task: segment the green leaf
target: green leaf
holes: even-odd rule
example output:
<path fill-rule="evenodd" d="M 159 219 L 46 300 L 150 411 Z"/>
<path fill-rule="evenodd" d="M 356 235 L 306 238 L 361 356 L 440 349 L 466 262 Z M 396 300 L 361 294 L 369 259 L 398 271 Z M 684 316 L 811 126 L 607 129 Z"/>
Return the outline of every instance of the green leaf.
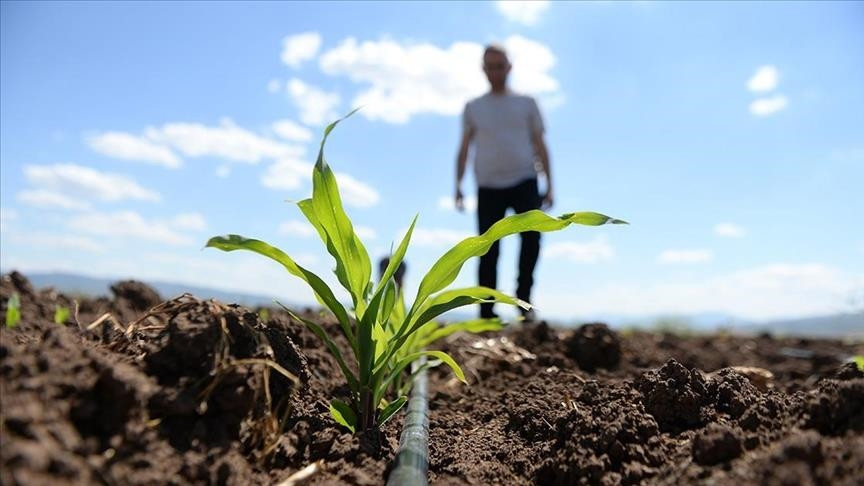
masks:
<path fill-rule="evenodd" d="M 419 367 L 416 370 L 412 371 L 406 383 L 397 390 L 397 393 L 401 395 L 407 395 L 409 392 L 413 384 L 413 382 L 419 374 L 431 368 L 439 366 L 443 362 L 439 360 L 429 360 L 424 363 Z"/>
<path fill-rule="evenodd" d="M 387 349 L 387 344 L 393 335 L 383 325 L 376 323 L 373 329 L 373 339 L 375 343 L 375 363 L 382 356 Z"/>
<path fill-rule="evenodd" d="M 499 319 L 477 319 L 446 325 L 440 327 L 421 339 L 419 347 L 424 348 L 454 333 L 458 332 L 479 333 L 489 331 L 499 331 L 506 325 Z"/>
<path fill-rule="evenodd" d="M 399 266 L 402 262 L 407 251 L 408 246 L 416 224 L 418 217 L 416 214 L 402 240 L 397 248 L 396 252 L 391 255 L 387 267 L 381 277 L 376 292 L 380 292 L 383 285 L 386 285 L 396 272 Z"/>
<path fill-rule="evenodd" d="M 398 294 L 395 282 L 391 279 L 384 287 L 384 295 L 382 304 L 379 311 L 379 321 L 384 322 L 391 318 L 395 306 L 397 302 Z"/>
<path fill-rule="evenodd" d="M 330 405 L 330 411 L 331 415 L 336 422 L 350 430 L 353 433 L 355 433 L 357 421 L 356 415 L 349 405 L 337 399 L 333 399 Z"/>
<path fill-rule="evenodd" d="M 397 411 L 401 409 L 403 405 L 407 402 L 407 396 L 401 396 L 395 400 L 387 405 L 381 412 L 379 418 L 379 425 L 382 425 L 388 421 Z"/>
<path fill-rule="evenodd" d="M 326 332 L 316 323 L 306 319 L 298 315 L 277 301 L 277 304 L 281 306 L 290 316 L 299 321 L 304 323 L 317 337 L 323 341 L 330 352 L 336 360 L 352 391 L 356 393 L 359 389 L 359 384 L 357 378 L 347 365 L 339 349 Z"/>
<path fill-rule="evenodd" d="M 213 237 L 207 242 L 206 247 L 216 248 L 228 252 L 238 250 L 245 250 L 254 252 L 270 258 L 284 266 L 290 273 L 302 279 L 311 287 L 317 298 L 324 305 L 335 315 L 346 337 L 355 353 L 357 352 L 357 343 L 347 313 L 341 303 L 337 300 L 329 286 L 318 276 L 299 265 L 281 250 L 262 241 L 248 238 L 239 235 L 231 234 L 229 235 Z"/>
<path fill-rule="evenodd" d="M 372 375 L 372 370 L 375 360 L 375 342 L 373 338 L 373 331 L 376 327 L 379 308 L 384 294 L 378 293 L 370 302 L 367 310 L 358 323 L 358 359 L 360 383 L 363 385 L 369 385 Z"/>
<path fill-rule="evenodd" d="M 62 306 L 58 306 L 55 310 L 54 318 L 54 322 L 57 324 L 62 325 L 66 322 L 70 315 L 70 311 L 69 308 Z"/>
<path fill-rule="evenodd" d="M 531 308 L 530 304 L 490 288 L 478 286 L 444 291 L 429 299 L 419 310 L 419 317 L 414 318 L 408 317 L 403 325 L 391 341 L 390 350 L 383 359 L 376 362 L 376 370 L 382 366 L 401 348 L 410 336 L 428 322 L 444 313 L 457 308 L 482 302 L 497 302 L 520 306 L 526 309 Z"/>
<path fill-rule="evenodd" d="M 324 149 L 328 135 L 341 119 L 328 126 L 325 130 L 318 156 L 313 172 L 313 193 L 311 205 L 317 223 L 327 236 L 328 250 L 336 261 L 336 275 L 340 282 L 351 294 L 359 319 L 365 310 L 365 293 L 370 281 L 371 273 L 371 263 L 366 249 L 354 231 L 353 226 L 344 209 L 335 176 L 324 158 Z M 346 118 L 357 111 L 353 110 Z"/>
<path fill-rule="evenodd" d="M 444 308 L 448 310 L 455 308 L 449 306 L 450 303 L 463 301 L 462 297 L 469 297 L 475 300 L 466 305 L 479 302 L 497 302 L 520 307 L 528 311 L 532 307 L 529 303 L 503 293 L 497 290 L 481 286 L 470 287 L 448 290 L 439 293 L 429 298 L 419 309 L 420 317 L 416 322 L 424 323 L 429 321 L 440 315 L 430 311 L 433 307 L 445 304 Z"/>
<path fill-rule="evenodd" d="M 551 217 L 538 209 L 506 217 L 496 223 L 482 235 L 470 237 L 457 244 L 437 261 L 421 281 L 411 314 L 417 307 L 421 306 L 430 295 L 443 289 L 455 280 L 463 265 L 468 259 L 485 254 L 495 242 L 506 236 L 516 233 L 528 231 L 550 232 L 560 230 L 572 224 L 590 225 L 595 226 L 605 224 L 626 224 L 626 222 L 593 212 L 568 213 L 557 218 Z"/>
<path fill-rule="evenodd" d="M 7 302 L 7 307 L 5 316 L 7 329 L 15 327 L 20 320 L 20 297 L 17 292 L 13 292 Z"/>
<path fill-rule="evenodd" d="M 463 371 L 451 356 L 442 351 L 429 351 L 425 350 L 412 353 L 398 361 L 394 366 L 391 371 L 376 389 L 374 400 L 377 404 L 381 399 L 393 380 L 409 365 L 417 359 L 423 356 L 430 356 L 434 357 L 448 365 L 459 380 L 467 384 Z M 375 373 L 383 377 L 386 370 L 382 369 Z"/>
<path fill-rule="evenodd" d="M 860 371 L 864 371 L 864 355 L 857 355 L 852 358 L 852 360 L 856 365 Z"/>

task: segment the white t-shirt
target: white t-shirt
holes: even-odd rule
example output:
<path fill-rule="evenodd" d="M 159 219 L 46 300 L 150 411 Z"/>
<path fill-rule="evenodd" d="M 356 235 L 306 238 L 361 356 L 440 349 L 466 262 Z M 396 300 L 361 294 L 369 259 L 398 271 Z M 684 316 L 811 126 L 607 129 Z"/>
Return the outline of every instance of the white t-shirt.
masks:
<path fill-rule="evenodd" d="M 543 133 L 544 127 L 538 106 L 532 97 L 508 92 L 504 94 L 496 94 L 488 93 L 467 103 L 463 115 L 463 131 L 472 130 L 474 147 L 474 171 L 478 186 L 486 188 L 502 188 L 511 187 L 525 180 L 536 177 L 537 171 L 535 165 L 536 155 L 532 140 L 532 133 Z"/>

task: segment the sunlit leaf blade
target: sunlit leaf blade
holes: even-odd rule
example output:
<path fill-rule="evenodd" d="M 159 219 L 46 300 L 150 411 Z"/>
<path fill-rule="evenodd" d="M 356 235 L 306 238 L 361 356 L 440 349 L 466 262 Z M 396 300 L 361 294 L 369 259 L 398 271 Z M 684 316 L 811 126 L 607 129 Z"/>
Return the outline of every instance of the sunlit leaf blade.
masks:
<path fill-rule="evenodd" d="M 590 226 L 598 226 L 606 224 L 629 224 L 628 222 L 607 216 L 599 213 L 587 211 L 568 213 L 560 216 L 559 219 L 566 220 L 574 224 L 578 224 Z"/>
<path fill-rule="evenodd" d="M 298 315 L 280 303 L 277 302 L 291 317 L 303 323 L 320 339 L 325 343 L 325 345 L 336 360 L 352 391 L 357 392 L 359 389 L 359 382 L 354 374 L 347 365 L 340 350 L 321 326 L 314 322 Z"/>
<path fill-rule="evenodd" d="M 206 246 L 226 251 L 245 250 L 254 252 L 270 258 L 284 266 L 290 273 L 304 280 L 312 289 L 318 299 L 335 315 L 347 338 L 356 352 L 356 340 L 347 313 L 342 305 L 336 298 L 327 284 L 315 274 L 299 265 L 291 258 L 281 250 L 262 241 L 248 238 L 239 235 L 231 234 L 230 235 L 213 237 L 207 242 Z"/>
<path fill-rule="evenodd" d="M 18 293 L 15 291 L 7 301 L 7 307 L 5 315 L 7 329 L 15 327 L 20 320 L 20 298 Z"/>
<path fill-rule="evenodd" d="M 431 368 L 439 366 L 443 362 L 439 360 L 429 360 L 422 364 L 417 369 L 412 371 L 408 378 L 403 385 L 395 392 L 401 395 L 407 395 L 411 388 L 413 384 L 413 382 L 419 374 Z"/>
<path fill-rule="evenodd" d="M 373 334 L 372 336 L 375 343 L 375 354 L 374 359 L 377 361 L 385 353 L 387 344 L 392 336 L 388 329 L 387 329 L 382 325 L 376 323 L 373 329 Z"/>
<path fill-rule="evenodd" d="M 388 264 L 381 277 L 376 292 L 381 291 L 381 287 L 385 285 L 391 279 L 398 269 L 403 260 L 405 255 L 418 218 L 418 216 L 415 216 L 402 240 L 394 253 L 390 256 Z"/>
<path fill-rule="evenodd" d="M 398 356 L 399 350 L 404 348 L 406 341 L 422 326 L 436 317 L 450 310 L 480 302 L 484 300 L 476 297 L 468 296 L 457 296 L 450 301 L 432 305 L 425 309 L 416 319 L 406 320 L 404 324 L 388 344 L 388 350 L 382 359 L 375 363 L 375 371 L 376 373 L 389 362 L 393 356 Z"/>
<path fill-rule="evenodd" d="M 431 356 L 441 361 L 449 367 L 450 367 L 456 377 L 462 382 L 467 384 L 464 374 L 461 368 L 450 355 L 442 351 L 432 351 L 424 350 L 407 355 L 396 363 L 388 374 L 383 375 L 387 370 L 383 369 L 376 372 L 376 374 L 381 373 L 384 379 L 377 388 L 375 398 L 375 403 L 378 403 L 385 392 L 396 377 L 409 365 L 414 361 L 423 356 Z"/>
<path fill-rule="evenodd" d="M 375 355 L 375 342 L 373 338 L 373 331 L 375 327 L 380 305 L 384 294 L 377 294 L 370 302 L 366 312 L 358 323 L 358 348 L 359 376 L 361 385 L 365 385 L 369 383 L 371 378 Z"/>
<path fill-rule="evenodd" d="M 312 207 L 317 220 L 329 238 L 328 249 L 336 261 L 337 266 L 336 271 L 338 279 L 351 295 L 358 313 L 362 315 L 365 305 L 365 292 L 371 276 L 371 263 L 366 249 L 355 232 L 352 224 L 344 210 L 335 175 L 324 158 L 324 149 L 328 135 L 341 119 L 327 126 L 313 173 L 313 186 Z M 354 109 L 347 117 L 354 113 Z"/>
<path fill-rule="evenodd" d="M 457 332 L 461 332 L 478 333 L 490 331 L 499 331 L 505 326 L 504 322 L 499 319 L 477 319 L 441 326 L 420 340 L 419 347 L 425 347 L 437 341 Z"/>
<path fill-rule="evenodd" d="M 391 346 L 398 349 L 402 347 L 406 339 L 428 322 L 444 313 L 457 308 L 482 302 L 498 302 L 517 306 L 527 309 L 531 308 L 530 304 L 521 300 L 490 288 L 479 286 L 445 291 L 427 300 L 427 303 L 420 307 L 418 317 L 414 318 L 409 317 L 396 335 Z"/>
<path fill-rule="evenodd" d="M 64 324 L 70 316 L 70 312 L 69 308 L 62 306 L 58 306 L 55 310 L 54 319 L 55 324 Z"/>
<path fill-rule="evenodd" d="M 356 429 L 357 419 L 356 415 L 349 405 L 337 399 L 331 400 L 330 409 L 331 415 L 336 422 L 345 427 L 354 433 Z"/>
<path fill-rule="evenodd" d="M 395 282 L 391 279 L 384 287 L 383 300 L 379 312 L 379 321 L 383 322 L 392 316 L 392 313 L 396 303 L 398 295 Z"/>
<path fill-rule="evenodd" d="M 328 239 L 327 234 L 315 213 L 311 197 L 297 202 L 297 205 L 300 210 L 317 231 L 322 241 L 327 245 Z"/>
<path fill-rule="evenodd" d="M 599 225 L 610 223 L 623 225 L 625 222 L 594 212 L 569 213 L 557 218 L 550 216 L 537 209 L 506 217 L 496 223 L 481 235 L 467 238 L 456 245 L 439 259 L 424 277 L 419 287 L 414 307 L 422 305 L 428 296 L 443 289 L 455 280 L 464 263 L 469 259 L 485 254 L 495 242 L 506 236 L 520 232 L 531 231 L 547 232 L 560 230 L 572 224 Z"/>
<path fill-rule="evenodd" d="M 403 405 L 407 402 L 407 396 L 401 396 L 390 403 L 381 411 L 379 424 L 382 425 L 388 421 L 397 411 L 401 409 Z"/>

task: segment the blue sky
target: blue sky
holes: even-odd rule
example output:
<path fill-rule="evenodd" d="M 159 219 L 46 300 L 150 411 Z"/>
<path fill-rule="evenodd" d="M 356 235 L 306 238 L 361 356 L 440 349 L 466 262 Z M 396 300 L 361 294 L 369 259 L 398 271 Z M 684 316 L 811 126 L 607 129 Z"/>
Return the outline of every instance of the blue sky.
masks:
<path fill-rule="evenodd" d="M 0 258 L 3 269 L 72 271 L 100 277 L 158 279 L 269 295 L 296 302 L 312 302 L 311 292 L 272 263 L 257 256 L 200 249 L 209 236 L 231 232 L 270 241 L 334 283 L 331 260 L 291 203 L 311 193 L 309 177 L 323 124 L 361 104 L 364 110 L 336 130 L 326 151 L 373 258 L 384 255 L 416 213 L 420 214 L 415 246 L 408 253 L 410 291 L 441 252 L 475 230 L 474 216 L 449 209 L 462 105 L 487 89 L 479 67 L 482 45 L 499 40 L 511 50 L 513 89 L 537 96 L 545 119 L 557 198 L 553 213 L 592 209 L 631 221 L 631 227 L 574 228 L 544 236 L 534 301 L 543 315 L 572 321 L 604 314 L 644 315 L 719 312 L 755 319 L 823 314 L 860 308 L 864 299 L 864 192 L 864 5 L 855 2 L 597 3 L 430 3 L 2 3 Z M 518 238 L 503 241 L 498 287 L 514 292 Z M 476 266 L 468 263 L 456 284 L 473 285 Z M 473 178 L 463 185 L 473 195 Z"/>

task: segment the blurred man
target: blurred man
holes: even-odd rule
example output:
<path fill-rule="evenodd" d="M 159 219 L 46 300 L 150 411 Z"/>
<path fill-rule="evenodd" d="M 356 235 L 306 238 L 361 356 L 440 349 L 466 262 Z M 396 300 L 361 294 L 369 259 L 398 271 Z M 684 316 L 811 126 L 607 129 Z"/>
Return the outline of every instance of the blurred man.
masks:
<path fill-rule="evenodd" d="M 553 203 L 553 190 L 548 153 L 543 136 L 544 126 L 538 106 L 532 97 L 511 92 L 506 83 L 511 67 L 506 51 L 499 45 L 490 45 L 484 51 L 483 68 L 490 85 L 490 92 L 467 103 L 463 115 L 463 132 L 457 159 L 455 205 L 458 210 L 464 210 L 461 182 L 466 168 L 470 145 L 474 145 L 474 171 L 477 184 L 477 212 L 478 230 L 481 235 L 504 216 L 510 207 L 517 213 L 540 208 L 549 209 Z M 538 259 L 541 235 L 537 232 L 522 232 L 516 297 L 530 302 L 533 274 Z M 496 289 L 499 246 L 497 241 L 480 260 L 478 275 L 479 285 Z M 497 317 L 493 310 L 493 304 L 481 304 L 480 317 L 487 318 Z M 545 175 L 546 194 L 541 198 L 538 190 L 537 169 Z M 523 311 L 526 320 L 533 320 L 533 313 Z"/>

